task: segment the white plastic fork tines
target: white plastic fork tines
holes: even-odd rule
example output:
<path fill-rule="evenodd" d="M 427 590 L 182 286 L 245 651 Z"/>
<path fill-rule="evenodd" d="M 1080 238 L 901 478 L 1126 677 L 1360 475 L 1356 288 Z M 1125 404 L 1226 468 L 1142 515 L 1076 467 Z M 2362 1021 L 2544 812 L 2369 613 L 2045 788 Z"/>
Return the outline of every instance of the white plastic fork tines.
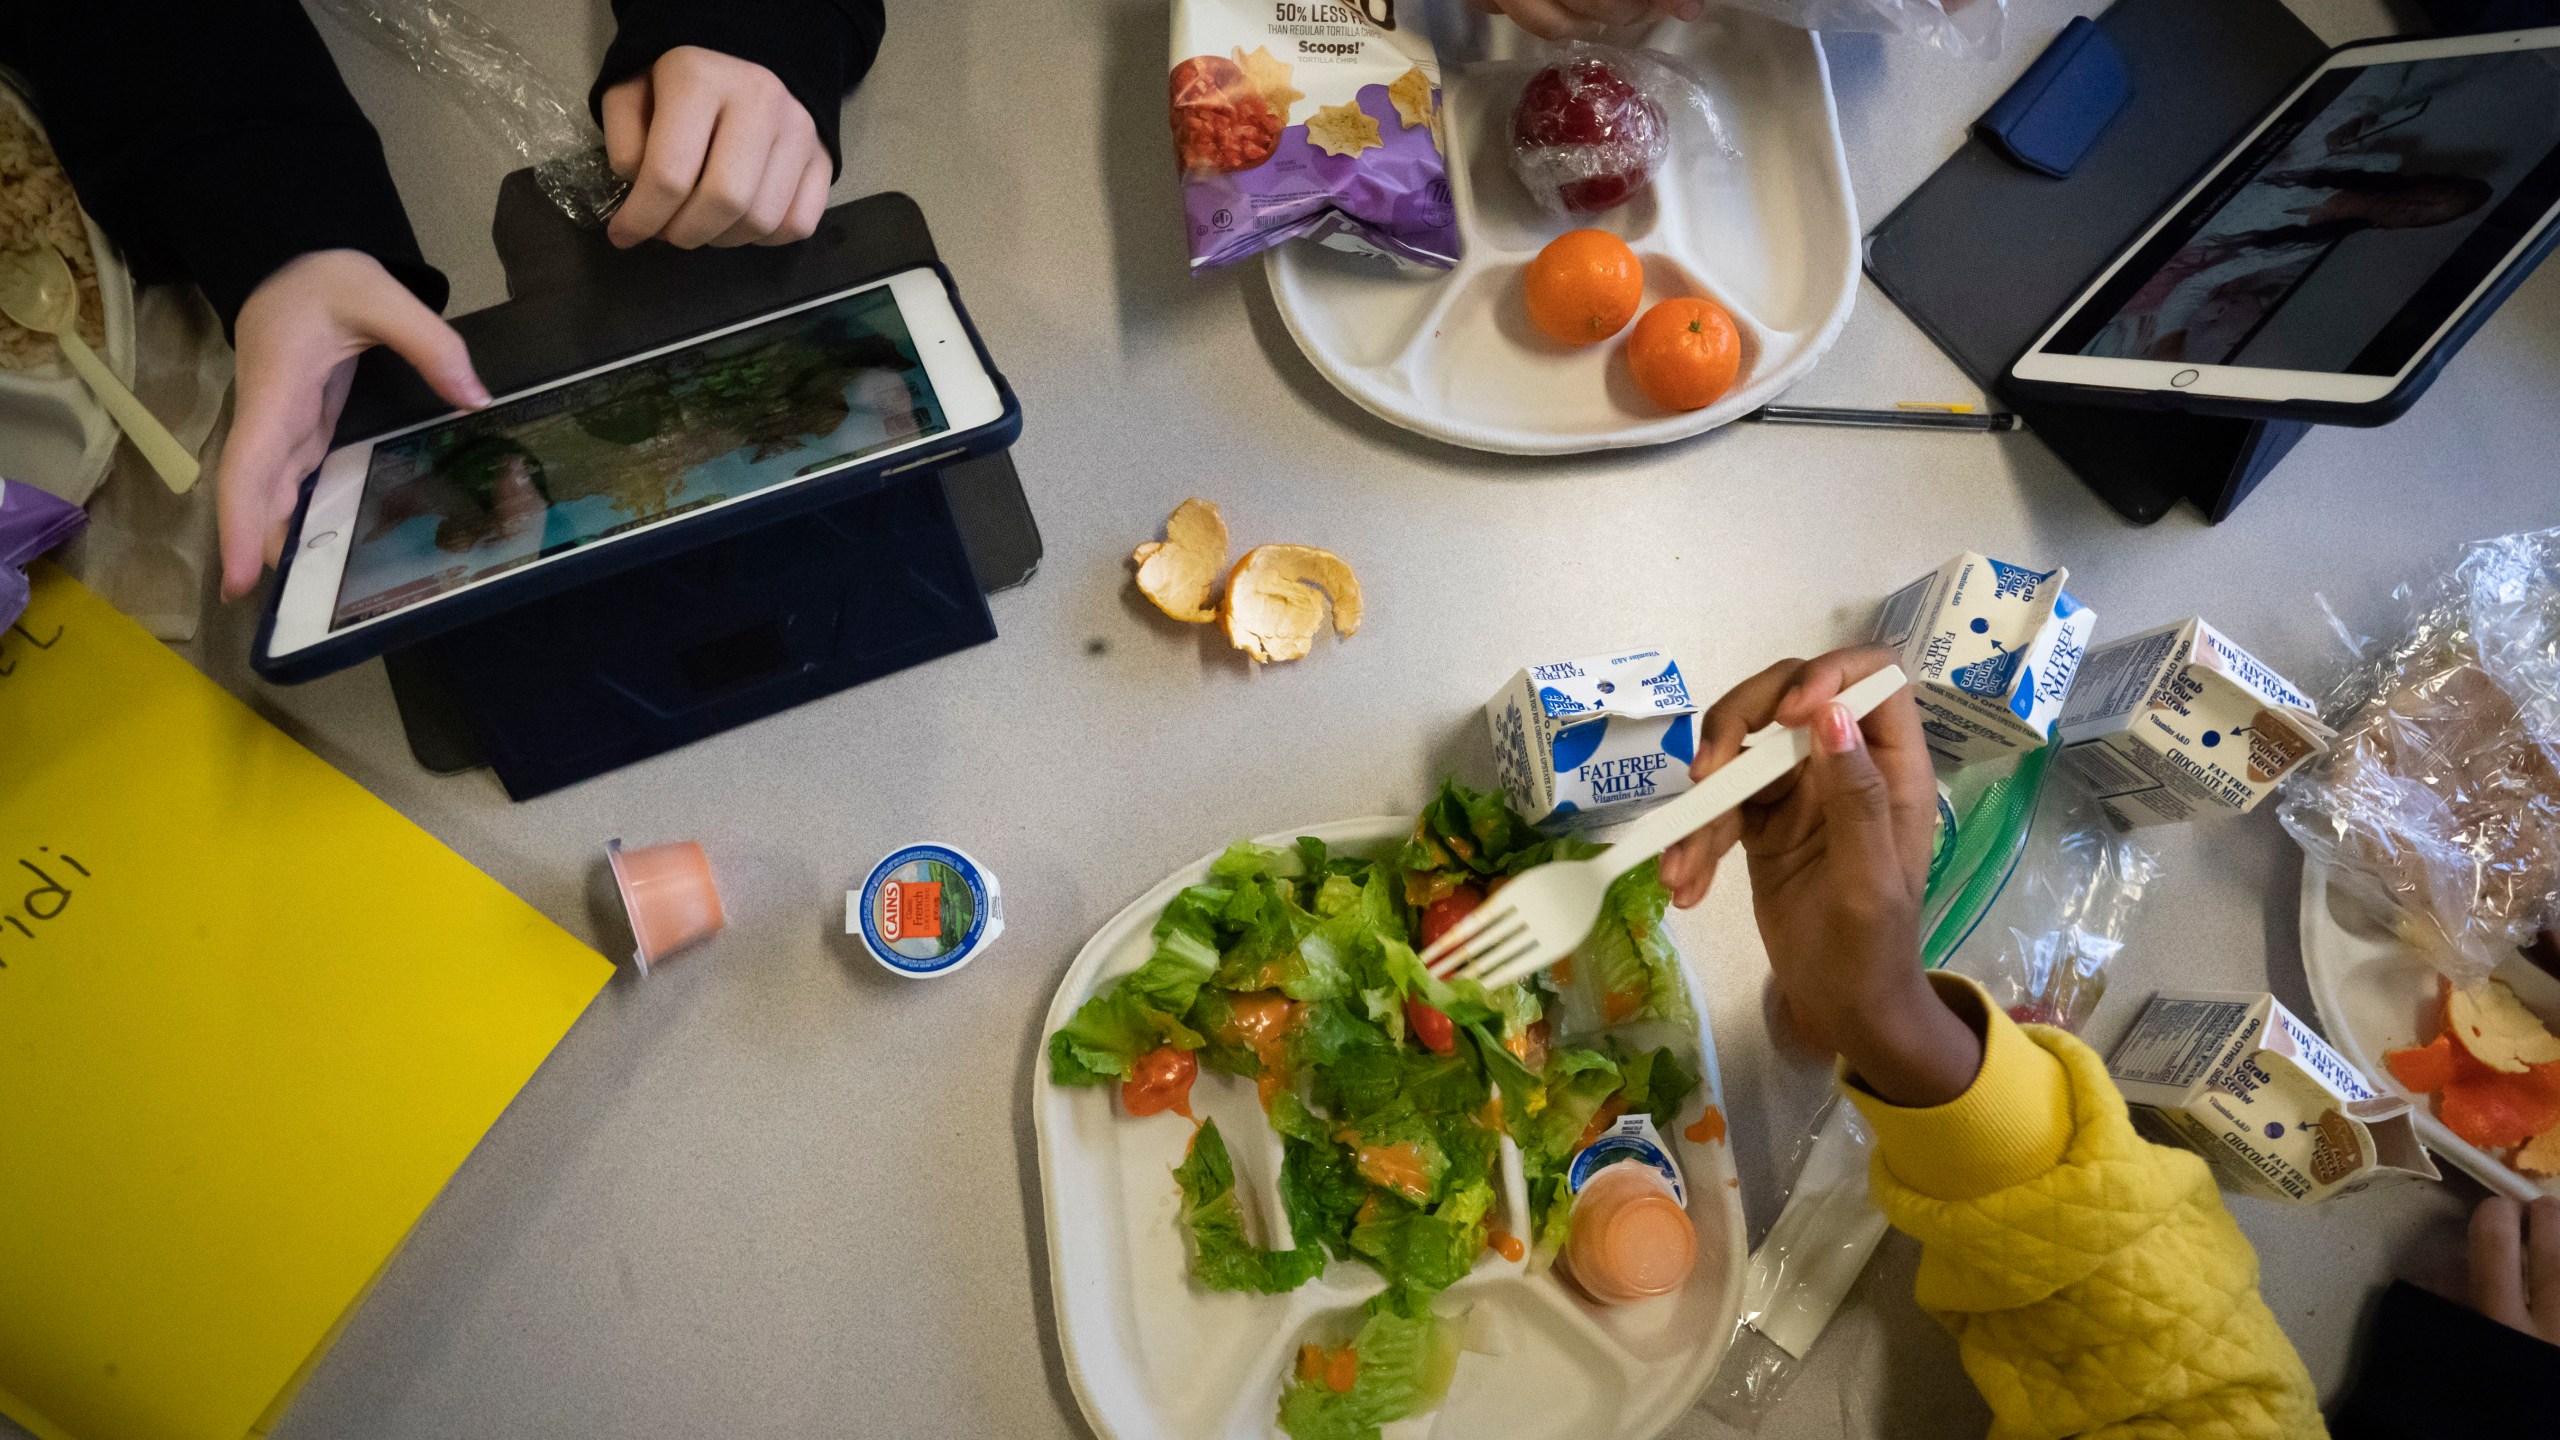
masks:
<path fill-rule="evenodd" d="M 1631 821 L 1604 853 L 1584 860 L 1552 863 L 1523 872 L 1437 940 L 1421 956 L 1425 966 L 1442 979 L 1473 978 L 1490 988 L 1515 982 L 1568 957 L 1596 924 L 1610 882 L 1680 839 L 1729 812 L 1811 756 L 1812 742 L 1808 731 L 1771 725 L 1753 734 L 1735 758 L 1680 795 Z M 1836 700 L 1861 719 L 1907 683 L 1901 668 L 1889 666 L 1844 690 Z"/>

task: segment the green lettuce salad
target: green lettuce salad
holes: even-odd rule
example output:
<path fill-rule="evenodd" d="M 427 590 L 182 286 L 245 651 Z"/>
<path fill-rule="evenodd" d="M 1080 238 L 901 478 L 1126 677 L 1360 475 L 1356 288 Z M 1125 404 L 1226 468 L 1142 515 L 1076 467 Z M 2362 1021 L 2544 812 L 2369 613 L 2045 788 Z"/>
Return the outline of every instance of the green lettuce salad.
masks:
<path fill-rule="evenodd" d="M 1307 1346 L 1280 1399 L 1279 1425 L 1296 1440 L 1373 1440 L 1381 1425 L 1438 1403 L 1458 1348 L 1433 1303 L 1490 1249 L 1547 1262 L 1563 1245 L 1571 1204 L 1564 1168 L 1587 1137 L 1625 1113 L 1649 1113 L 1666 1135 L 1700 1083 L 1693 1057 L 1672 1048 L 1635 1049 L 1609 1030 L 1647 1019 L 1695 1030 L 1686 988 L 1662 923 L 1669 897 L 1650 861 L 1615 882 L 1596 928 L 1565 967 L 1498 989 L 1432 977 L 1416 951 L 1508 878 L 1543 863 L 1595 854 L 1597 845 L 1538 833 L 1499 797 L 1446 783 L 1391 859 L 1345 856 L 1310 838 L 1284 850 L 1238 843 L 1169 903 L 1153 929 L 1150 959 L 1084 1004 L 1048 1042 L 1053 1080 L 1068 1085 L 1129 1084 L 1174 1064 L 1254 1079 L 1284 1154 L 1278 1185 L 1296 1248 L 1259 1248 L 1248 1238 L 1227 1145 L 1213 1121 L 1200 1125 L 1175 1178 L 1193 1282 L 1211 1290 L 1285 1293 L 1341 1261 L 1369 1265 L 1385 1282 L 1344 1347 Z M 1507 1236 L 1497 1229 L 1500 1136 L 1519 1145 L 1528 1184 L 1531 1236 Z"/>

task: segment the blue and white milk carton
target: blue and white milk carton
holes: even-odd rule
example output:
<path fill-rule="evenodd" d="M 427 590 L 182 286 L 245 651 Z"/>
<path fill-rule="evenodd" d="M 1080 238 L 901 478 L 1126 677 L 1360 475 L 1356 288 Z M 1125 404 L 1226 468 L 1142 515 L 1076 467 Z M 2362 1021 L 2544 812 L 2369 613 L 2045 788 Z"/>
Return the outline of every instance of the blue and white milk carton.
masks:
<path fill-rule="evenodd" d="M 1643 648 L 1592 658 L 1530 666 L 1514 677 L 1486 707 L 1501 782 L 1514 807 L 1546 827 L 1613 823 L 1690 788 L 1689 767 L 1696 754 L 1700 708 L 1677 661 L 1661 648 Z"/>
<path fill-rule="evenodd" d="M 2066 591 L 2067 570 L 2040 571 L 1966 552 L 1888 598 L 1879 614 L 1874 639 L 1901 652 L 1901 665 L 1913 680 L 1927 744 L 1935 756 L 1957 767 L 2031 751 L 2049 742 L 2095 625 L 2095 613 Z"/>

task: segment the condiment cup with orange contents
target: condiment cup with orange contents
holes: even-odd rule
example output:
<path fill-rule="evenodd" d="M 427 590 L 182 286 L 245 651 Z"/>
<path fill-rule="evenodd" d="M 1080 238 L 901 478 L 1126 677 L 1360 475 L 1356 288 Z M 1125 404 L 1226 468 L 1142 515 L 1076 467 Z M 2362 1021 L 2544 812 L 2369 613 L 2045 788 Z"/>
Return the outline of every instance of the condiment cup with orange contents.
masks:
<path fill-rule="evenodd" d="M 682 841 L 629 850 L 616 838 L 607 844 L 607 856 L 635 941 L 634 964 L 643 976 L 666 958 L 720 931 L 725 926 L 725 913 L 707 857 L 698 841 Z"/>

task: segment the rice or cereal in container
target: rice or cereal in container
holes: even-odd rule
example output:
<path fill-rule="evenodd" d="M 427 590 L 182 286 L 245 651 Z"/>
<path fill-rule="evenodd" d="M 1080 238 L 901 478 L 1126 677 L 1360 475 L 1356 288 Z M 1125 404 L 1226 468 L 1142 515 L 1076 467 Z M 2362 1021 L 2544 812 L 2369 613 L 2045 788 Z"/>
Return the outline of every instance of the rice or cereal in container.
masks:
<path fill-rule="evenodd" d="M 0 95 L 0 252 L 21 250 L 48 243 L 64 255 L 75 277 L 80 297 L 79 334 L 94 349 L 104 349 L 105 335 L 95 259 L 74 190 L 48 142 L 9 95 Z M 22 371 L 60 364 L 59 348 L 50 336 L 31 332 L 0 315 L 0 369 Z"/>

